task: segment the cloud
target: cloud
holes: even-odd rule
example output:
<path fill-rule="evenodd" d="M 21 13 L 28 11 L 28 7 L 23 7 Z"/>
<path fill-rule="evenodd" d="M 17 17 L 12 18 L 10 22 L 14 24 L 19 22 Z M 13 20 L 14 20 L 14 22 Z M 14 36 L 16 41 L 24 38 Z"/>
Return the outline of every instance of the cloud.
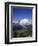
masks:
<path fill-rule="evenodd" d="M 20 20 L 19 24 L 22 25 L 28 25 L 32 24 L 32 21 L 29 19 L 23 18 L 25 19 Z"/>
<path fill-rule="evenodd" d="M 18 23 L 18 21 L 12 21 L 12 23 Z"/>

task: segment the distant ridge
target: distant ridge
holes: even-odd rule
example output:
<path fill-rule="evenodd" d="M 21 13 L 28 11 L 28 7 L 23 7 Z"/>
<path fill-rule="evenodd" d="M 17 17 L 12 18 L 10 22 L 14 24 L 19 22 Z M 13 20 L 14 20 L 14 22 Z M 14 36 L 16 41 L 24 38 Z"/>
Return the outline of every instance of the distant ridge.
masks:
<path fill-rule="evenodd" d="M 22 19 L 18 21 L 14 21 L 12 22 L 13 28 L 14 29 L 21 29 L 25 28 L 25 29 L 33 27 L 32 26 L 32 21 L 29 19 L 24 19 L 26 18 Z"/>

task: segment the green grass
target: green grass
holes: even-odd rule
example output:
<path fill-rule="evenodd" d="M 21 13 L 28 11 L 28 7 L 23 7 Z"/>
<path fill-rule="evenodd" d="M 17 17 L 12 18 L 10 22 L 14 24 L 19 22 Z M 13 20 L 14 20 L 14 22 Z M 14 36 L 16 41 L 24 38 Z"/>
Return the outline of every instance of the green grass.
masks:
<path fill-rule="evenodd" d="M 31 37 L 32 35 L 32 29 L 18 29 L 20 30 L 16 30 L 16 36 L 19 37 Z"/>

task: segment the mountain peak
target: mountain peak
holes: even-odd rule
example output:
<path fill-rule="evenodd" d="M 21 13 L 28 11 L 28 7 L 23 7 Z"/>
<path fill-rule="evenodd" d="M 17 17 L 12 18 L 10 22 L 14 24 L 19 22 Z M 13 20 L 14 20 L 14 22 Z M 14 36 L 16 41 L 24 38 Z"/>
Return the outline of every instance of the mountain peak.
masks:
<path fill-rule="evenodd" d="M 13 21 L 13 23 L 18 23 L 20 25 L 25 26 L 23 25 L 28 25 L 32 24 L 32 23 L 31 19 L 27 19 L 25 18 L 17 21 Z"/>

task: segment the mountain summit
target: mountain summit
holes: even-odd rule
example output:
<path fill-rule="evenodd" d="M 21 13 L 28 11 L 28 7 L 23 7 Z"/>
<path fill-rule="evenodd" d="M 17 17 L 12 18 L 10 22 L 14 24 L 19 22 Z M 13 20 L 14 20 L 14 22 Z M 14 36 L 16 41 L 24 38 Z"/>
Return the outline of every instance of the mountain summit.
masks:
<path fill-rule="evenodd" d="M 27 27 L 31 28 L 32 26 L 32 21 L 29 19 L 24 19 L 26 18 L 22 19 L 18 21 L 13 21 L 13 26 L 17 28 L 29 28 Z"/>

